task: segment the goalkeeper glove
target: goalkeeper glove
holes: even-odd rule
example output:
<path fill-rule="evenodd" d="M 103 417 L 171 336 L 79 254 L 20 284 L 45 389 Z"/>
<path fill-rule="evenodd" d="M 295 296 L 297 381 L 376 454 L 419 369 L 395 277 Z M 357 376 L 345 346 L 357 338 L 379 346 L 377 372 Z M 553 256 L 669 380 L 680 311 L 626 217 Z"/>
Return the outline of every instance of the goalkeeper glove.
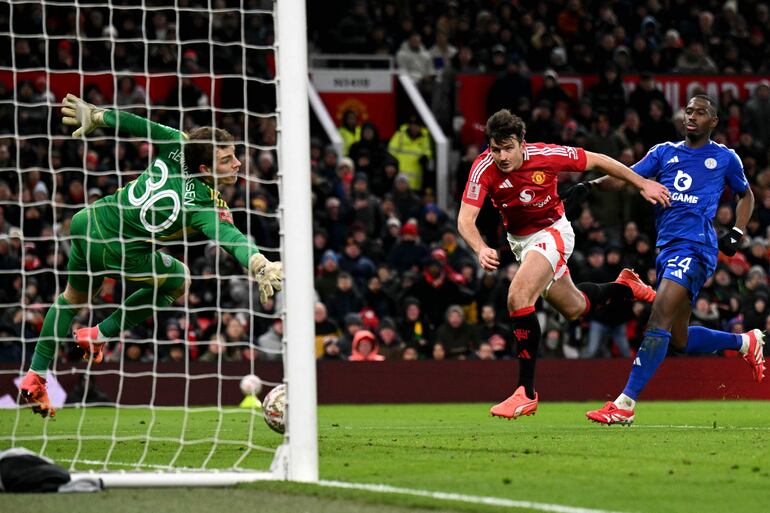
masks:
<path fill-rule="evenodd" d="M 571 221 L 580 216 L 582 209 L 582 204 L 589 194 L 593 186 L 592 182 L 584 181 L 568 186 L 560 196 L 564 204 L 565 210 L 565 214 L 568 220 Z"/>
<path fill-rule="evenodd" d="M 84 101 L 72 94 L 67 94 L 63 102 L 62 113 L 63 115 L 62 120 L 63 124 L 76 127 L 78 128 L 72 133 L 72 137 L 79 137 L 90 134 L 99 128 L 107 126 L 103 119 L 106 110 L 95 106 Z"/>
<path fill-rule="evenodd" d="M 262 254 L 259 253 L 252 256 L 249 261 L 249 270 L 252 276 L 258 285 L 260 298 L 261 303 L 266 303 L 269 298 L 277 291 L 281 290 L 281 281 L 283 276 L 282 267 L 280 262 L 271 262 L 265 258 Z"/>
<path fill-rule="evenodd" d="M 719 239 L 718 244 L 719 250 L 727 256 L 733 256 L 737 252 L 743 237 L 743 233 L 738 227 L 734 227 Z"/>

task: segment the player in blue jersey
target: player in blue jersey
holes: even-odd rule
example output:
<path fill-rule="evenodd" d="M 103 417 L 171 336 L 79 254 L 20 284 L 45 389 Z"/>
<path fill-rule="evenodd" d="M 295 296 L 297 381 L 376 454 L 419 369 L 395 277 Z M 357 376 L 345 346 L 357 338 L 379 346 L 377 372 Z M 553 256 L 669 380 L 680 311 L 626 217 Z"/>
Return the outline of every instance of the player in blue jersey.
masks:
<path fill-rule="evenodd" d="M 751 368 L 756 381 L 761 382 L 764 377 L 763 332 L 757 329 L 744 334 L 733 334 L 700 327 L 688 327 L 693 303 L 704 283 L 716 269 L 718 249 L 730 257 L 737 251 L 746 226 L 753 212 L 754 196 L 745 177 L 741 160 L 734 151 L 709 139 L 718 122 L 716 101 L 705 95 L 696 95 L 689 100 L 685 110 L 684 124 L 686 139 L 678 143 L 668 142 L 654 146 L 643 159 L 632 167 L 641 176 L 657 180 L 671 191 L 671 207 L 656 206 L 657 245 L 659 252 L 656 262 L 658 288 L 642 344 L 633 363 L 626 387 L 616 400 L 586 414 L 589 419 L 604 424 L 629 424 L 633 422 L 636 400 L 666 355 L 669 344 L 688 353 L 708 353 L 720 350 L 739 350 Z M 735 227 L 718 240 L 712 223 L 725 186 L 729 187 L 737 198 Z M 583 182 L 578 187 L 584 189 L 617 190 L 623 185 L 604 177 L 592 182 Z"/>

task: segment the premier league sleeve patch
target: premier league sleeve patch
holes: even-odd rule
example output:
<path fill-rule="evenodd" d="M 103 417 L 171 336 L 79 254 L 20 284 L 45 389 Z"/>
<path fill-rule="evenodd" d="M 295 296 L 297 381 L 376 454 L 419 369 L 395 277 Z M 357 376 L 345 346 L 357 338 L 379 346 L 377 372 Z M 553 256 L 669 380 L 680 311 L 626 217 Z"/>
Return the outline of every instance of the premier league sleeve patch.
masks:
<path fill-rule="evenodd" d="M 478 200 L 480 194 L 481 186 L 480 184 L 472 182 L 468 184 L 468 188 L 467 192 L 466 197 L 471 200 Z"/>

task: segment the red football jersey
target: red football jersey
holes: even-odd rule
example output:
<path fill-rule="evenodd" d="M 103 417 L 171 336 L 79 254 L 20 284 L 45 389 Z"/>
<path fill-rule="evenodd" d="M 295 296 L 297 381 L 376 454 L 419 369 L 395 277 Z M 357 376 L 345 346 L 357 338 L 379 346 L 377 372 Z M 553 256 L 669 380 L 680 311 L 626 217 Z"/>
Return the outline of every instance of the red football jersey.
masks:
<path fill-rule="evenodd" d="M 557 193 L 557 177 L 559 172 L 583 172 L 586 168 L 586 152 L 581 148 L 539 143 L 529 143 L 523 142 L 523 162 L 520 168 L 508 173 L 500 172 L 489 149 L 481 153 L 475 160 L 472 166 L 463 196 L 462 201 L 480 208 L 488 194 L 492 202 L 500 211 L 507 231 L 516 236 L 528 235 L 554 224 L 564 213 L 564 207 Z"/>

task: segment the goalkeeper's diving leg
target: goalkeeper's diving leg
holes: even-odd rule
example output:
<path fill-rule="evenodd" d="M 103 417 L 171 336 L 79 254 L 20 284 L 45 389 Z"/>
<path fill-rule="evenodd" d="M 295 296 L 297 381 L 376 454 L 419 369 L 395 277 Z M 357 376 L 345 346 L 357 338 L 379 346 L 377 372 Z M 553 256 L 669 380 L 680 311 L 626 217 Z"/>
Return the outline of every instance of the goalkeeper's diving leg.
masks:
<path fill-rule="evenodd" d="M 128 260 L 123 275 L 126 280 L 143 287 L 133 293 L 108 317 L 96 326 L 78 329 L 75 333 L 75 341 L 84 351 L 84 359 L 93 358 L 93 363 L 100 363 L 103 359 L 104 343 L 119 336 L 122 331 L 130 330 L 152 316 L 154 311 L 168 307 L 187 292 L 191 280 L 189 270 L 185 264 L 165 253 L 157 252 Z"/>

